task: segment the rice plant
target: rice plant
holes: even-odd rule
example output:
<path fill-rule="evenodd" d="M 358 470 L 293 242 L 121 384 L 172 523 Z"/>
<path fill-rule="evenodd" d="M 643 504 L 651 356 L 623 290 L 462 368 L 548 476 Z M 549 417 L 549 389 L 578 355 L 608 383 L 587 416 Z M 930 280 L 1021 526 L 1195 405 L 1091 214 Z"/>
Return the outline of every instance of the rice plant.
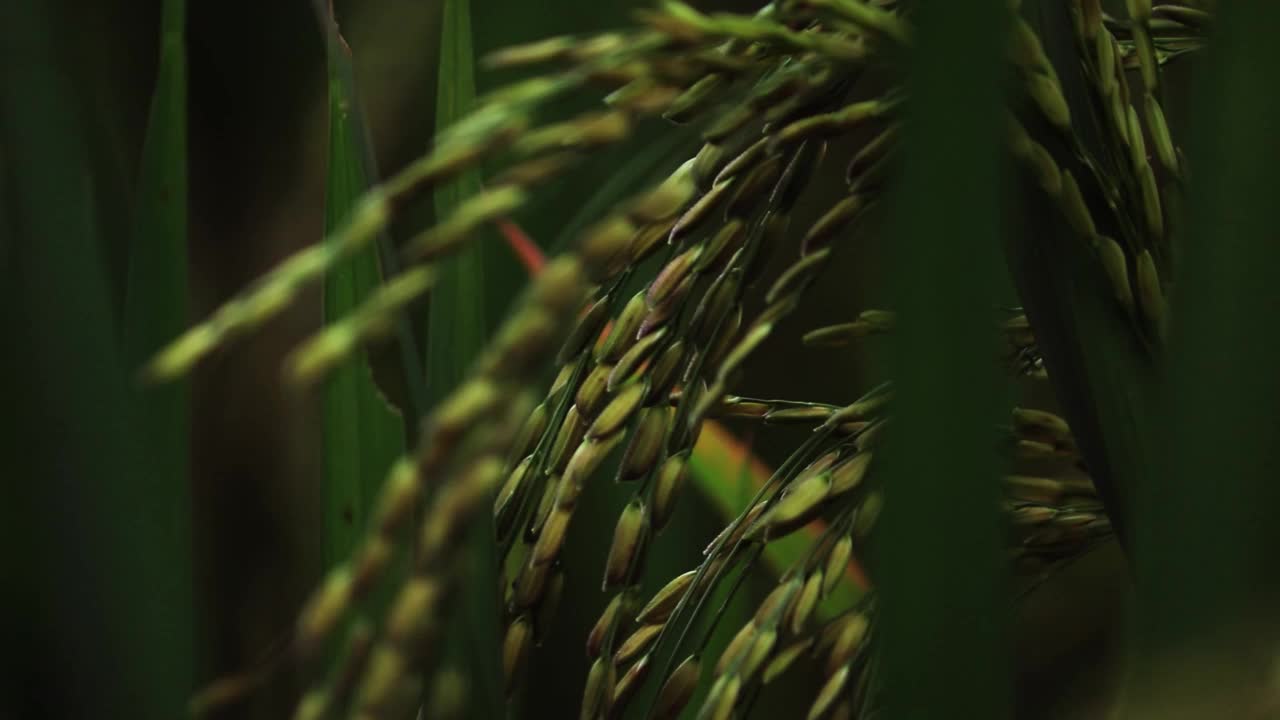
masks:
<path fill-rule="evenodd" d="M 1266 3 L 1045 1 L 772 0 L 747 11 L 712 11 L 674 0 L 641 5 L 623 28 L 548 38 L 475 58 L 472 35 L 482 3 L 442 1 L 436 138 L 426 155 L 377 179 L 346 47 L 331 9 L 318 6 L 330 66 L 326 236 L 294 254 L 140 364 L 143 383 L 172 384 L 324 285 L 324 327 L 289 354 L 281 382 L 324 398 L 325 559 L 330 564 L 272 658 L 231 678 L 205 677 L 188 710 L 214 713 L 271 684 L 298 682 L 295 718 L 609 717 L 722 719 L 777 714 L 822 718 L 1054 716 L 1014 704 L 1013 610 L 1063 570 L 1103 546 L 1119 543 L 1135 588 L 1125 669 L 1107 711 L 1126 717 L 1271 716 L 1280 705 L 1274 559 L 1275 333 L 1271 326 L 1277 104 L 1267 82 L 1279 68 L 1280 11 Z M 544 256 L 512 219 L 555 199 L 559 186 L 613 148 L 655 159 L 626 172 L 558 224 L 571 235 Z M 871 359 L 866 387 L 837 371 L 819 379 L 829 397 L 757 397 L 743 388 L 754 356 L 790 352 L 798 375 L 809 359 L 845 346 Z M 821 307 L 844 317 L 806 327 L 801 348 L 779 348 L 779 329 L 814 316 L 814 291 L 861 256 L 855 241 L 881 247 L 882 307 Z M 585 648 L 585 664 L 547 650 L 566 632 L 560 609 L 583 576 L 598 588 L 600 616 L 569 643 Z M 690 542 L 676 511 L 697 501 L 719 530 L 691 565 L 671 568 Z M 508 308 L 493 307 L 496 251 L 521 255 L 530 280 Z M 578 672 L 574 702 L 551 706 L 539 691 L 540 663 Z M 370 368 L 370 350 L 390 346 L 403 392 L 391 408 Z M 1174 114 L 1170 73 L 1196 72 L 1189 120 Z M 786 445 L 772 469 L 752 456 L 743 436 Z M 521 78 L 476 95 L 474 69 Z M 662 151 L 637 144 L 659 122 Z"/>

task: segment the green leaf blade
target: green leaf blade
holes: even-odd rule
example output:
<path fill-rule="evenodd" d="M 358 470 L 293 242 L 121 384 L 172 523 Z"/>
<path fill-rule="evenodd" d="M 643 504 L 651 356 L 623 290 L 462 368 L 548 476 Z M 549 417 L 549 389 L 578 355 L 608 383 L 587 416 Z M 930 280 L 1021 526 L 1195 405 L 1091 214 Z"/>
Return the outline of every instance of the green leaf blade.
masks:
<path fill-rule="evenodd" d="M 134 386 L 126 390 L 135 409 L 136 430 L 146 439 L 140 460 L 145 468 L 120 489 L 137 504 L 134 511 L 145 513 L 148 506 L 159 511 L 161 519 L 152 529 L 147 552 L 155 566 L 155 578 L 146 591 L 157 605 L 149 621 L 157 626 L 149 650 L 164 667 L 163 681 L 171 685 L 163 701 L 177 710 L 195 685 L 197 632 L 194 599 L 189 383 L 181 382 L 162 387 L 142 388 L 130 383 L 130 375 L 161 347 L 188 325 L 188 171 L 187 62 L 185 36 L 186 0 L 167 0 L 162 4 L 158 70 L 142 147 L 121 323 L 124 383 Z"/>
<path fill-rule="evenodd" d="M 350 557 L 363 533 L 379 488 L 393 462 L 405 450 L 405 432 L 402 417 L 385 399 L 374 381 L 366 351 L 341 366 L 328 380 L 324 389 L 325 560 L 331 565 Z M 330 129 L 326 183 L 325 228 L 329 233 L 343 222 L 372 181 L 364 161 L 363 128 L 349 81 L 350 61 L 335 27 L 329 45 L 329 113 Z M 360 305 L 383 282 L 375 247 L 369 247 L 339 265 L 326 277 L 324 285 L 324 322 L 333 323 Z"/>
<path fill-rule="evenodd" d="M 997 300 L 1003 183 L 1003 32 L 1008 20 L 1006 4 L 997 0 L 961 3 L 935 0 L 917 5 L 914 48 L 907 62 L 907 101 L 901 174 L 891 195 L 891 270 L 898 322 L 890 359 L 896 393 L 881 455 L 885 502 L 875 538 L 882 618 L 881 655 L 887 717 L 1010 717 L 1012 696 L 999 477 L 1003 469 L 997 426 L 1007 414 L 1006 390 L 997 363 L 994 309 Z"/>
<path fill-rule="evenodd" d="M 1273 3 L 1220 3 L 1212 42 L 1197 80 L 1191 139 L 1189 231 L 1176 267 L 1172 297 L 1172 325 L 1164 368 L 1160 368 L 1158 406 L 1147 460 L 1161 482 L 1144 487 L 1134 531 L 1138 610 L 1133 614 L 1140 658 L 1136 694 L 1142 711 L 1152 717 L 1184 717 L 1259 702 L 1275 692 L 1257 670 L 1262 657 L 1273 657 L 1277 634 L 1274 615 L 1280 584 L 1274 565 L 1280 542 L 1273 512 L 1280 499 L 1274 471 L 1280 461 L 1280 374 L 1280 328 L 1275 321 L 1278 304 L 1274 275 L 1280 260 L 1275 193 L 1280 177 L 1280 147 L 1274 130 L 1280 119 L 1280 98 L 1269 88 L 1280 68 L 1280 49 L 1274 40 L 1280 29 L 1280 7 Z"/>
<path fill-rule="evenodd" d="M 489 256 L 484 243 L 474 239 L 441 264 L 439 276 L 429 300 L 426 351 L 427 395 L 432 406 L 460 384 L 473 361 L 477 358 L 498 319 L 488 301 L 499 293 L 485 284 L 497 259 Z M 445 664 L 462 670 L 469 680 L 469 713 L 495 718 L 504 716 L 505 681 L 501 670 L 500 647 L 501 607 L 493 579 L 498 576 L 497 546 L 491 517 L 484 512 L 468 532 L 457 604 L 460 621 L 450 623 Z M 475 69 L 470 0 L 443 0 L 435 123 L 436 132 L 444 131 L 470 111 L 476 97 Z M 437 221 L 447 217 L 467 198 L 482 190 L 480 171 L 472 169 L 435 189 L 433 199 Z"/>
<path fill-rule="evenodd" d="M 472 241 L 443 263 L 438 284 L 431 294 L 428 322 L 427 363 L 429 394 L 433 404 L 459 384 L 471 362 L 484 346 L 488 324 L 485 305 L 485 248 L 482 242 Z M 469 0 L 446 0 L 443 4 L 435 124 L 437 133 L 444 131 L 464 116 L 472 107 L 476 91 Z M 447 217 L 465 200 L 482 190 L 479 170 L 471 169 L 434 190 L 433 199 L 437 221 Z"/>

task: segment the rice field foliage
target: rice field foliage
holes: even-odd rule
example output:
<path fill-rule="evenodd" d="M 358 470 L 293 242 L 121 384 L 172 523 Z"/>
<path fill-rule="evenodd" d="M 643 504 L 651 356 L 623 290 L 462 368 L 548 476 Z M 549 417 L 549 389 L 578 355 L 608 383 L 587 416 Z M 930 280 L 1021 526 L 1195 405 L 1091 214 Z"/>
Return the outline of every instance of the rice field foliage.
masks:
<path fill-rule="evenodd" d="M 1136 587 L 1126 666 L 1102 704 L 1128 716 L 1173 717 L 1230 706 L 1249 718 L 1276 708 L 1274 618 L 1274 533 L 1267 529 L 1276 428 L 1270 283 L 1276 104 L 1261 88 L 1280 63 L 1267 39 L 1280 20 L 1267 4 L 920 0 L 775 0 L 721 11 L 670 0 L 639 6 L 612 30 L 552 36 L 479 54 L 476 29 L 495 19 L 467 0 L 441 3 L 433 143 L 419 158 L 376 177 L 335 30 L 329 43 L 333 73 L 327 231 L 145 361 L 148 382 L 173 383 L 235 338 L 255 333 L 324 282 L 326 326 L 291 354 L 284 379 L 300 392 L 325 384 L 328 515 L 352 497 L 359 523 L 329 523 L 330 568 L 303 604 L 276 664 L 302 680 L 294 718 L 608 717 L 717 719 L 791 713 L 816 718 L 1044 716 L 1017 684 L 1014 613 L 1022 599 L 1101 546 L 1120 544 Z M 806 359 L 839 347 L 872 358 L 869 371 L 820 377 L 824 397 L 776 398 L 751 391 L 760 358 L 785 357 L 788 374 L 804 374 Z M 375 339 L 393 337 L 408 392 L 405 437 L 366 363 Z M 497 282 L 521 222 L 552 252 L 517 289 Z M 601 156 L 636 156 L 568 213 L 558 189 L 598 171 Z M 850 278 L 875 276 L 884 290 L 880 308 L 816 302 L 826 282 L 851 298 Z M 1184 66 L 1199 72 L 1185 119 L 1173 101 Z M 540 687 L 549 670 L 571 678 L 572 697 Z M 781 347 L 795 327 L 834 313 L 842 320 L 804 325 L 800 347 Z M 758 437 L 786 450 L 765 460 L 752 454 Z M 870 242 L 880 264 L 852 275 Z M 1176 681 L 1212 664 L 1201 682 Z"/>

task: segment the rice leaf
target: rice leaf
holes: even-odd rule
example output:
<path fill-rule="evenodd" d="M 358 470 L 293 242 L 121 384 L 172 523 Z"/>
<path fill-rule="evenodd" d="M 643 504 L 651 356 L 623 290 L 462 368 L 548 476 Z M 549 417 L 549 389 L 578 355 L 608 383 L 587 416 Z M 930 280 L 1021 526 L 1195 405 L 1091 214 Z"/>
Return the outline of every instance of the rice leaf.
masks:
<path fill-rule="evenodd" d="M 33 715 L 127 715 L 140 718 L 180 718 L 193 685 L 191 555 L 189 500 L 185 471 L 174 476 L 173 456 L 152 453 L 162 441 L 150 435 L 153 418 L 183 406 L 179 399 L 152 404 L 133 389 L 131 358 L 152 329 L 141 324 L 185 320 L 179 315 L 136 315 L 127 350 L 115 318 L 112 284 L 99 240 L 100 215 L 93 203 L 95 184 L 83 106 L 66 73 L 67 25 L 48 3 L 21 0 L 0 5 L 0 22 L 7 40 L 0 48 L 0 144 L 4 149 L 4 233 L 0 309 L 8 334 L 0 372 L 9 379 L 3 449 L 8 459 L 4 527 L 14 533 L 15 575 L 5 585 L 13 590 L 14 655 L 25 659 L 18 682 L 41 693 L 29 705 Z M 185 82 L 182 55 L 182 4 L 166 2 L 162 65 L 142 169 L 145 191 L 179 199 L 185 186 L 182 135 Z M 169 272 L 185 235 L 181 201 L 139 219 L 139 241 L 154 241 L 162 247 L 134 247 L 138 268 L 154 248 L 157 272 Z M 180 302 L 184 284 L 139 271 L 130 283 L 139 301 Z M 75 692 L 48 693 L 48 678 Z"/>
<path fill-rule="evenodd" d="M 462 619 L 450 625 L 446 663 L 465 668 L 471 693 L 470 712 L 489 717 L 501 717 L 504 682 L 500 652 L 500 607 L 493 578 L 498 574 L 497 548 L 491 515 L 485 514 L 483 521 L 473 523 L 467 539 L 467 555 L 456 606 Z M 492 308 L 486 308 L 487 293 L 486 282 L 489 247 L 474 241 L 441 265 L 438 283 L 429 298 L 426 361 L 427 393 L 432 405 L 459 384 L 469 366 L 482 349 L 493 323 Z M 441 132 L 466 114 L 475 99 L 475 65 L 469 0 L 443 0 L 436 105 L 436 130 Z M 433 199 L 437 217 L 444 217 L 481 189 L 480 171 L 474 169 L 435 189 Z"/>
<path fill-rule="evenodd" d="M 159 67 L 142 151 L 137 190 L 134 233 L 130 253 L 122 326 L 130 363 L 139 364 L 185 327 L 188 321 L 187 284 L 187 114 L 186 59 L 184 42 L 185 0 L 167 0 L 163 6 Z M 175 382 L 176 391 L 161 398 L 157 392 L 149 402 L 162 416 L 155 429 L 166 434 L 155 442 L 180 459 L 173 467 L 186 475 L 187 433 L 185 390 Z M 164 427 L 176 420 L 176 426 Z"/>
<path fill-rule="evenodd" d="M 486 340 L 488 325 L 485 303 L 485 266 L 487 250 L 484 243 L 472 242 L 443 263 L 437 285 L 432 292 L 428 320 L 427 362 L 428 392 L 434 402 L 459 382 Z M 436 106 L 436 130 L 443 131 L 467 113 L 475 99 L 474 63 L 471 39 L 469 0 L 445 0 L 441 28 L 439 76 Z M 459 177 L 436 188 L 433 199 L 437 217 L 445 217 L 482 188 L 479 170 L 471 169 Z"/>
<path fill-rule="evenodd" d="M 122 321 L 124 357 L 129 368 L 138 368 L 168 340 L 183 330 L 188 322 L 188 254 L 187 81 L 185 38 L 185 0 L 165 0 L 162 11 L 159 62 L 139 168 L 132 240 L 130 244 Z M 150 459 L 160 477 L 165 477 L 164 498 L 156 498 L 182 515 L 181 526 L 173 529 L 181 535 L 185 552 L 190 553 L 190 514 L 189 437 L 190 427 L 187 383 L 179 382 L 172 385 L 138 390 L 138 407 L 147 433 Z"/>
<path fill-rule="evenodd" d="M 162 4 L 158 66 L 140 164 L 121 325 L 126 378 L 188 323 L 188 216 L 186 0 L 167 0 Z M 161 624 L 157 637 L 166 639 L 165 646 L 151 646 L 158 662 L 173 665 L 164 672 L 177 686 L 165 691 L 166 701 L 173 708 L 194 682 L 196 648 L 192 569 L 192 503 L 189 448 L 190 414 L 187 383 L 175 383 L 167 387 L 137 388 L 133 391 L 139 429 L 145 438 L 145 470 L 133 484 L 132 497 L 146 496 L 145 502 L 163 510 L 166 519 L 149 550 L 160 573 L 168 576 L 163 585 L 149 587 L 148 593 L 157 593 L 164 609 L 150 621 Z"/>
<path fill-rule="evenodd" d="M 894 717 L 1009 717 L 1011 686 L 1006 630 L 1008 616 L 1003 588 L 1003 542 L 997 480 L 1002 470 L 996 426 L 1008 409 L 997 365 L 991 362 L 997 343 L 992 318 L 980 310 L 996 307 L 1002 196 L 1003 40 L 1007 4 L 996 0 L 960 3 L 936 0 L 917 6 L 915 49 L 906 62 L 909 96 L 903 135 L 903 168 L 892 198 L 890 269 L 900 328 L 894 333 L 890 368 L 895 382 L 894 419 L 886 431 L 883 461 L 885 504 L 877 537 L 877 570 L 883 613 L 882 653 L 886 715 Z"/>
<path fill-rule="evenodd" d="M 360 353 L 331 375 L 324 389 L 325 560 L 329 566 L 349 557 L 364 529 L 377 492 L 391 464 L 405 449 L 405 428 L 399 412 L 385 400 L 374 381 L 366 353 Z M 331 27 L 328 45 L 329 121 L 328 170 L 326 180 L 325 227 L 328 234 L 344 220 L 362 193 L 370 186 L 371 176 L 365 162 L 364 127 L 351 83 L 350 54 L 335 25 Z M 326 276 L 324 287 L 324 321 L 332 324 L 363 302 L 381 282 L 382 274 L 374 245 L 346 260 Z"/>
<path fill-rule="evenodd" d="M 1280 460 L 1280 375 L 1280 332 L 1274 270 L 1280 263 L 1275 192 L 1280 176 L 1280 146 L 1273 131 L 1280 119 L 1280 97 L 1268 90 L 1280 69 L 1280 49 L 1274 41 L 1280 26 L 1280 7 L 1273 3 L 1220 3 L 1216 31 L 1197 82 L 1191 153 L 1191 201 L 1187 235 L 1177 267 L 1168 362 L 1160 379 L 1159 418 L 1148 457 L 1163 482 L 1143 488 L 1135 542 L 1138 606 L 1133 614 L 1143 663 L 1138 680 L 1142 711 L 1152 717 L 1191 717 L 1213 712 L 1243 715 L 1274 694 L 1274 686 L 1257 671 L 1259 659 L 1275 655 L 1274 609 L 1279 588 L 1274 565 L 1280 537 L 1270 512 L 1280 501 L 1274 470 Z"/>

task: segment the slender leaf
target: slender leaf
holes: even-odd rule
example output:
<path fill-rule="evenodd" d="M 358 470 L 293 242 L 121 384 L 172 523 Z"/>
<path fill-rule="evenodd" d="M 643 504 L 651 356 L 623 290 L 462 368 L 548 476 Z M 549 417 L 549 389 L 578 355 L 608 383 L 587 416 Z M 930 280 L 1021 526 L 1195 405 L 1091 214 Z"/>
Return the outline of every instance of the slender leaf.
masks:
<path fill-rule="evenodd" d="M 187 116 L 186 59 L 184 43 L 185 0 L 166 0 L 163 9 L 159 70 L 151 108 L 140 167 L 133 242 L 130 251 L 123 320 L 124 335 L 131 362 L 139 365 L 187 325 Z M 180 419 L 175 428 L 156 427 L 167 434 L 161 444 L 183 459 L 175 466 L 185 472 L 187 429 L 184 392 L 179 389 L 154 405 L 166 406 L 162 411 L 168 421 Z"/>
<path fill-rule="evenodd" d="M 993 317 L 984 311 L 995 307 L 1002 198 L 1003 36 L 1007 4 L 996 0 L 960 3 L 932 0 L 917 4 L 915 50 L 907 64 L 910 98 L 904 127 L 904 164 L 893 200 L 891 267 L 900 328 L 895 334 L 892 364 L 897 395 L 884 451 L 885 500 L 877 570 L 882 589 L 885 708 L 889 717 L 1009 717 L 1011 705 L 999 492 L 1000 460 L 996 427 L 1007 408 L 997 366 Z"/>
<path fill-rule="evenodd" d="M 1280 328 L 1275 321 L 1280 305 L 1274 274 L 1280 263 L 1275 196 L 1280 178 L 1280 145 L 1274 131 L 1280 121 L 1280 97 L 1271 89 L 1280 66 L 1280 4 L 1222 3 L 1215 37 L 1199 79 L 1191 160 L 1191 200 L 1189 231 L 1173 292 L 1174 319 L 1167 364 L 1161 379 L 1161 418 L 1148 460 L 1160 471 L 1161 486 L 1145 488 L 1137 528 L 1138 611 L 1134 617 L 1147 662 L 1175 651 L 1195 666 L 1148 666 L 1150 717 L 1202 717 L 1211 712 L 1237 716 L 1253 714 L 1257 697 L 1239 690 L 1262 691 L 1274 699 L 1274 675 L 1268 676 L 1277 637 L 1274 612 L 1280 593 L 1280 579 L 1275 565 L 1280 539 L 1273 513 L 1280 500 L 1274 469 L 1280 465 Z M 1177 704 L 1191 697 L 1200 705 Z"/>
<path fill-rule="evenodd" d="M 361 353 L 335 372 L 324 390 L 325 561 L 330 565 L 348 557 L 363 532 L 377 492 L 391 464 L 405 450 L 405 426 L 398 412 L 386 402 L 374 381 L 366 353 Z M 325 212 L 326 233 L 341 223 L 370 183 L 363 144 L 363 125 L 350 83 L 350 56 L 335 26 L 331 31 L 328 45 L 329 101 L 329 138 Z M 370 247 L 335 268 L 324 280 L 324 322 L 335 322 L 361 303 L 382 280 L 375 247 Z"/>
<path fill-rule="evenodd" d="M 128 375 L 188 323 L 188 214 L 186 10 L 185 0 L 165 0 L 162 8 L 158 71 L 142 150 L 122 318 L 124 371 Z M 159 594 L 165 611 L 152 620 L 165 627 L 166 644 L 151 649 L 166 660 L 172 677 L 186 680 L 175 691 L 187 692 L 194 681 L 195 663 L 192 557 L 192 505 L 189 446 L 190 420 L 187 383 L 175 383 L 165 387 L 136 390 L 138 420 L 147 440 L 145 457 L 151 480 L 135 487 L 135 492 L 164 510 L 165 550 L 157 552 L 169 581 L 147 591 Z"/>
<path fill-rule="evenodd" d="M 142 152 L 135 204 L 134 233 L 129 253 L 122 322 L 125 372 L 140 366 L 169 339 L 181 332 L 188 322 L 188 213 L 186 11 L 185 0 L 165 0 L 162 7 L 158 73 Z M 177 383 L 161 388 L 137 389 L 136 397 L 140 423 L 147 439 L 146 450 L 153 481 L 136 489 L 159 507 L 165 508 L 167 548 L 162 553 L 169 582 L 153 591 L 161 593 L 166 610 L 158 620 L 168 626 L 168 645 L 153 650 L 168 657 L 174 676 L 187 679 L 179 689 L 190 689 L 194 680 L 195 662 L 192 557 L 193 528 L 189 444 L 190 420 L 187 383 Z"/>
<path fill-rule="evenodd" d="M 471 362 L 485 344 L 488 324 L 485 302 L 485 274 L 486 248 L 483 243 L 472 242 L 445 263 L 437 286 L 432 292 L 429 312 L 427 354 L 428 393 L 434 402 L 459 383 Z M 444 0 L 441 30 L 439 75 L 436 111 L 436 131 L 445 129 L 464 115 L 472 105 L 475 95 L 474 64 L 472 54 L 469 0 Z M 435 213 L 440 219 L 452 212 L 462 201 L 480 190 L 481 180 L 478 170 L 471 170 L 434 191 Z"/>
<path fill-rule="evenodd" d="M 472 361 L 478 356 L 496 319 L 493 307 L 485 307 L 489 296 L 486 284 L 489 247 L 474 241 L 444 263 L 429 302 L 426 362 L 428 398 L 434 404 L 460 383 Z M 485 717 L 502 717 L 504 692 L 499 650 L 500 605 L 493 579 L 498 573 L 497 549 L 492 521 L 485 513 L 483 521 L 474 523 L 467 540 L 467 560 L 457 605 L 462 621 L 450 624 L 448 662 L 465 667 L 470 684 L 471 711 Z M 469 0 L 443 0 L 436 108 L 436 128 L 439 132 L 458 120 L 472 107 L 475 95 L 475 69 Z M 436 217 L 443 218 L 481 187 L 480 172 L 473 170 L 434 190 Z"/>

